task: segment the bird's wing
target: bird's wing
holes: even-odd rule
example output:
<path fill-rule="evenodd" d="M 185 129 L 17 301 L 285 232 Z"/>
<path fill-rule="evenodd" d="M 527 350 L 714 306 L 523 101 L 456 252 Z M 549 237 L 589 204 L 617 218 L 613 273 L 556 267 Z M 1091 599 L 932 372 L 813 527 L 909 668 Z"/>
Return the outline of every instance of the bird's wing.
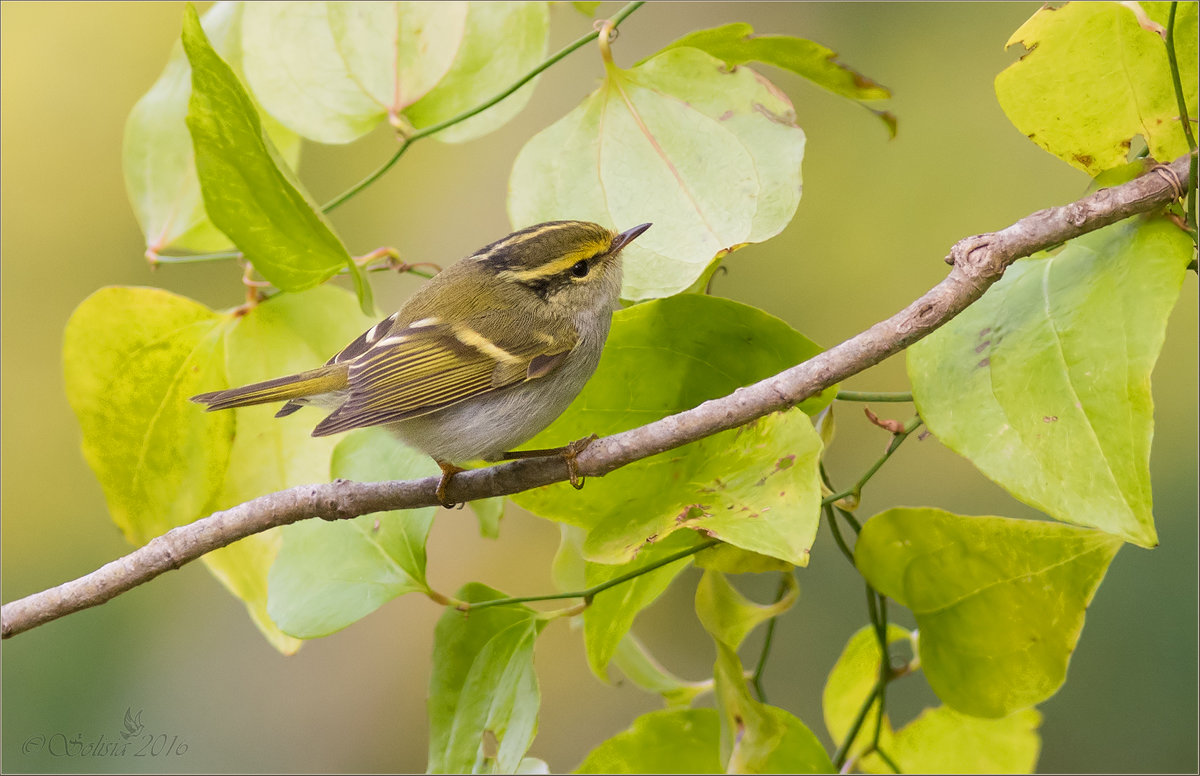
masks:
<path fill-rule="evenodd" d="M 483 394 L 551 374 L 576 344 L 577 334 L 573 325 L 567 320 L 531 321 L 527 316 L 511 310 L 490 309 L 462 321 L 448 323 L 432 317 L 401 324 L 396 314 L 364 333 L 329 362 L 348 364 L 347 400 L 313 429 L 314 436 L 324 436 L 360 427 L 384 424 L 426 414 Z M 506 336 L 486 338 L 480 331 L 513 332 Z"/>

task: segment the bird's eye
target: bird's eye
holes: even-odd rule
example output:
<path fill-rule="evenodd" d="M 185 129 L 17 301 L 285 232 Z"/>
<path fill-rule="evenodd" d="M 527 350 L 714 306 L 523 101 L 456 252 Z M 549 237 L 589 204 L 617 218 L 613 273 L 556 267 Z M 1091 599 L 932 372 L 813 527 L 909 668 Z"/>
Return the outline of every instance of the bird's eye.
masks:
<path fill-rule="evenodd" d="M 574 264 L 570 269 L 570 273 L 577 278 L 584 278 L 588 273 L 590 268 L 586 260 L 581 260 Z"/>

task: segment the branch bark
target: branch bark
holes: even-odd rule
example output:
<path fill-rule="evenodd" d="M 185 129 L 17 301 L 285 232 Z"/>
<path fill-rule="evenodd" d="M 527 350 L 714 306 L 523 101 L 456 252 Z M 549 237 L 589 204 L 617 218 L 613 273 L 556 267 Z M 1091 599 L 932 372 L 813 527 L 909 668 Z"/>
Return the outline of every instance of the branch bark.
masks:
<path fill-rule="evenodd" d="M 954 246 L 945 260 L 953 266 L 948 276 L 902 311 L 809 360 L 752 385 L 661 420 L 593 442 L 576 460 L 580 474 L 599 477 L 634 461 L 671 449 L 787 408 L 894 355 L 942 325 L 979 298 L 1013 261 L 1128 217 L 1159 208 L 1177 198 L 1186 187 L 1190 157 L 1186 155 L 1127 183 L 1098 191 L 1071 204 L 1038 211 L 997 232 L 965 238 Z M 436 505 L 436 476 L 419 480 L 372 483 L 344 481 L 296 487 L 261 497 L 169 531 L 136 550 L 83 577 L 4 605 L 0 611 L 0 630 L 4 639 L 71 613 L 103 603 L 163 573 L 252 534 L 313 517 L 336 521 L 374 512 Z M 449 486 L 447 497 L 459 502 L 514 493 L 569 478 L 561 457 L 521 460 L 455 475 Z"/>

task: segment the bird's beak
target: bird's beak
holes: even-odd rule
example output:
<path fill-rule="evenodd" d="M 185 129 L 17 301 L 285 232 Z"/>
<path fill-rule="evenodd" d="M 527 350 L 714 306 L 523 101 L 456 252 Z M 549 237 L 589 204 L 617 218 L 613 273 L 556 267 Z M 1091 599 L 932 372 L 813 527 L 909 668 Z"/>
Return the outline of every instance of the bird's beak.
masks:
<path fill-rule="evenodd" d="M 613 241 L 609 253 L 615 254 L 651 227 L 652 223 L 644 223 L 618 234 Z"/>

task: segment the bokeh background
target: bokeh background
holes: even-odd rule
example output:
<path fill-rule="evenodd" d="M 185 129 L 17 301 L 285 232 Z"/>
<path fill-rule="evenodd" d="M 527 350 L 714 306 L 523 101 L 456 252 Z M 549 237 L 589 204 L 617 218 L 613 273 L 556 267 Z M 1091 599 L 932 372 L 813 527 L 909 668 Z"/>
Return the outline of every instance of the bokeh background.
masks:
<path fill-rule="evenodd" d="M 941 258 L 958 238 L 1004 226 L 1025 213 L 1079 197 L 1088 179 L 1036 147 L 1008 123 L 993 98 L 992 79 L 1018 55 L 1003 49 L 1009 34 L 1037 9 L 1038 3 L 649 3 L 626 22 L 615 48 L 618 64 L 630 65 L 689 30 L 735 21 L 750 21 L 759 32 L 805 36 L 835 49 L 843 60 L 893 89 L 901 134 L 892 141 L 870 113 L 776 70 L 767 74 L 790 94 L 808 138 L 803 202 L 784 235 L 736 254 L 714 292 L 761 307 L 823 344 L 832 345 L 899 309 L 945 275 Z M 424 771 L 427 735 L 424 704 L 437 606 L 417 595 L 397 599 L 363 621 L 284 659 L 265 643 L 234 599 L 197 563 L 95 608 L 3 642 L 3 771 L 8 772 Z M 124 118 L 163 68 L 184 11 L 177 3 L 4 3 L 2 11 L 2 415 L 3 601 L 8 601 L 81 575 L 128 551 L 80 454 L 78 427 L 64 396 L 60 355 L 62 329 L 73 307 L 107 284 L 156 284 L 222 308 L 240 302 L 239 270 L 230 264 L 149 269 L 122 184 L 120 152 Z M 1154 379 L 1157 425 L 1152 462 L 1159 549 L 1123 548 L 1097 594 L 1062 691 L 1044 704 L 1042 771 L 1184 772 L 1197 770 L 1197 282 L 1189 273 Z M 411 260 L 451 261 L 509 231 L 504 199 L 511 162 L 527 138 L 565 113 L 596 85 L 602 68 L 591 46 L 547 73 L 522 116 L 491 135 L 464 145 L 418 144 L 392 172 L 332 218 L 354 253 L 392 244 Z M 771 701 L 794 711 L 824 738 L 819 701 L 823 681 L 849 635 L 867 621 L 860 580 L 835 550 L 823 527 L 810 568 L 800 571 L 801 601 L 781 622 L 766 679 Z M 532 754 L 568 771 L 599 741 L 623 729 L 657 702 L 630 686 L 602 684 L 587 671 L 578 634 L 558 621 L 539 639 L 537 661 L 544 702 Z M 444 591 L 478 579 L 515 594 L 550 591 L 548 566 L 559 530 L 510 507 L 498 541 L 480 539 L 469 512 L 440 513 L 430 541 L 430 581 Z M 865 493 L 862 516 L 894 504 L 937 506 L 967 514 L 1034 515 L 930 438 L 907 443 Z M 677 672 L 690 677 L 710 675 L 714 653 L 691 610 L 692 572 L 637 622 L 640 634 Z M 320 202 L 342 190 L 390 155 L 394 141 L 382 130 L 351 147 L 306 146 L 300 174 Z M 55 757 L 35 745 L 39 735 L 117 742 L 127 708 L 151 731 L 187 742 L 186 754 L 176 757 Z M 836 482 L 850 482 L 878 455 L 887 439 L 846 406 L 829 464 Z M 888 693 L 900 724 L 934 701 L 919 679 L 906 679 Z M 905 390 L 902 358 L 895 358 L 850 382 L 851 389 Z M 552 9 L 552 49 L 584 33 L 592 23 L 564 2 Z M 415 280 L 376 275 L 377 294 L 386 308 L 412 292 Z M 764 577 L 746 587 L 765 599 L 775 582 Z M 910 410 L 897 404 L 874 409 L 891 416 Z"/>

